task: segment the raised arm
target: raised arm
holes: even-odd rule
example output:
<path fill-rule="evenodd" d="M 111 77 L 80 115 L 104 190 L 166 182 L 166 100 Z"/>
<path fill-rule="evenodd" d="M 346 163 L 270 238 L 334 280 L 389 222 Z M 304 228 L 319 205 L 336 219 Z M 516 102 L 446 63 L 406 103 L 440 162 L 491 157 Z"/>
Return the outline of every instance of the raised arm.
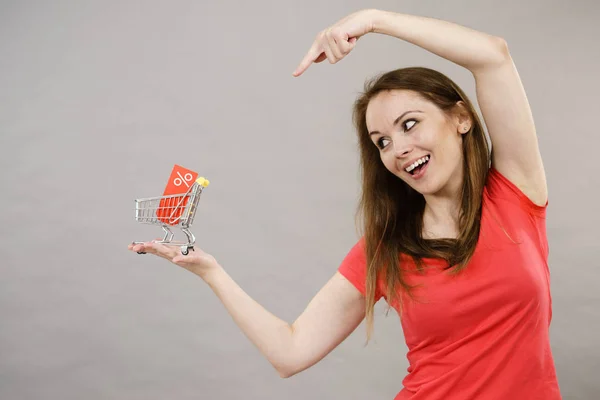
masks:
<path fill-rule="evenodd" d="M 538 145 L 537 135 L 530 106 L 516 67 L 512 59 L 506 42 L 503 38 L 475 30 L 450 22 L 432 18 L 378 10 L 368 9 L 351 14 L 318 34 L 311 47 L 292 75 L 299 76 L 314 62 L 318 63 L 326 59 L 334 65 L 352 51 L 358 38 L 368 33 L 377 33 L 396 37 L 416 45 L 467 69 L 473 74 L 476 84 L 477 99 L 492 143 L 492 165 L 519 188 L 535 203 L 541 206 L 546 205 L 548 192 L 544 167 Z"/>
<path fill-rule="evenodd" d="M 497 37 L 449 22 L 432 18 L 372 9 L 366 9 L 349 15 L 319 33 L 307 53 L 294 72 L 294 76 L 300 76 L 313 62 L 318 63 L 327 59 L 331 64 L 335 64 L 347 55 L 353 50 L 358 39 L 367 33 L 377 33 L 392 36 L 407 41 L 472 71 L 493 64 L 503 62 L 504 56 L 501 50 L 502 40 Z"/>
<path fill-rule="evenodd" d="M 469 70 L 475 78 L 477 98 L 492 144 L 492 165 L 519 188 L 536 204 L 543 206 L 547 203 L 548 191 L 544 167 L 539 149 L 537 135 L 531 109 L 517 69 L 511 57 L 506 41 L 502 38 L 467 28 L 454 23 L 428 18 L 388 12 L 375 11 L 373 19 L 373 32 L 390 35 L 408 41 L 461 66 Z"/>

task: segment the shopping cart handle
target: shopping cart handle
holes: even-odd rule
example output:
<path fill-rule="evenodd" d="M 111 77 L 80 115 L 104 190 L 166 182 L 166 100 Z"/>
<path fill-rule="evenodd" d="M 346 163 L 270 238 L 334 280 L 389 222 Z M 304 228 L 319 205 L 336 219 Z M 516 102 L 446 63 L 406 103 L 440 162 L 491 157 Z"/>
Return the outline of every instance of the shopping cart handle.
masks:
<path fill-rule="evenodd" d="M 199 177 L 196 181 L 199 185 L 204 187 L 205 188 L 210 184 L 209 180 L 203 177 Z"/>

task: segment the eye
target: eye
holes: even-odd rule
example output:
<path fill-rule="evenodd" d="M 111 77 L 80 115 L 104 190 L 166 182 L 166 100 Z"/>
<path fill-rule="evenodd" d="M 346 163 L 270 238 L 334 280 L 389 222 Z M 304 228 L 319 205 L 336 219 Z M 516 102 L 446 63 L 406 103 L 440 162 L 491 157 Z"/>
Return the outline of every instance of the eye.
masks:
<path fill-rule="evenodd" d="M 388 141 L 389 143 L 389 139 L 381 138 L 377 141 L 377 147 L 378 145 L 379 149 L 383 149 L 386 145 L 384 145 L 384 141 Z"/>
<path fill-rule="evenodd" d="M 411 130 L 418 121 L 414 119 L 409 119 L 405 121 L 404 120 L 403 127 L 405 127 L 405 131 Z M 407 124 L 407 123 L 411 122 L 415 123 L 411 125 L 410 128 L 406 128 Z"/>
<path fill-rule="evenodd" d="M 408 119 L 402 123 L 403 127 L 405 131 L 410 131 L 418 121 L 415 119 Z M 389 142 L 391 140 L 384 138 L 380 138 L 377 142 L 377 146 L 379 149 L 383 149 L 388 145 L 384 143 L 384 141 L 388 141 Z M 408 128 L 408 123 L 412 122 L 412 123 Z"/>

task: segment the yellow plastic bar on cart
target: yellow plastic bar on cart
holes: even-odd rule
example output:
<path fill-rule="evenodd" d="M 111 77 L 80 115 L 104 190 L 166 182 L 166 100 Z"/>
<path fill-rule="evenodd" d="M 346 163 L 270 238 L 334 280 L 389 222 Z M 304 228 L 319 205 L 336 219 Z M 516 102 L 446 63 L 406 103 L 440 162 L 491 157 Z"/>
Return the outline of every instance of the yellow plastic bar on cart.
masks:
<path fill-rule="evenodd" d="M 205 188 L 210 184 L 209 180 L 203 177 L 199 177 L 196 181 L 197 183 Z"/>

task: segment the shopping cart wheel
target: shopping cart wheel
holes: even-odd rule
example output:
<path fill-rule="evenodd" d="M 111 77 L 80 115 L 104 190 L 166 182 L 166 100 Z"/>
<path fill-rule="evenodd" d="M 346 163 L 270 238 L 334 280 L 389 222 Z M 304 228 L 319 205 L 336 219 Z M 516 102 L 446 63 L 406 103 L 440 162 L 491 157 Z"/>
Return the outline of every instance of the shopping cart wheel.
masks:
<path fill-rule="evenodd" d="M 188 255 L 189 251 L 194 251 L 194 250 L 193 246 L 181 246 L 181 251 L 183 255 Z"/>

